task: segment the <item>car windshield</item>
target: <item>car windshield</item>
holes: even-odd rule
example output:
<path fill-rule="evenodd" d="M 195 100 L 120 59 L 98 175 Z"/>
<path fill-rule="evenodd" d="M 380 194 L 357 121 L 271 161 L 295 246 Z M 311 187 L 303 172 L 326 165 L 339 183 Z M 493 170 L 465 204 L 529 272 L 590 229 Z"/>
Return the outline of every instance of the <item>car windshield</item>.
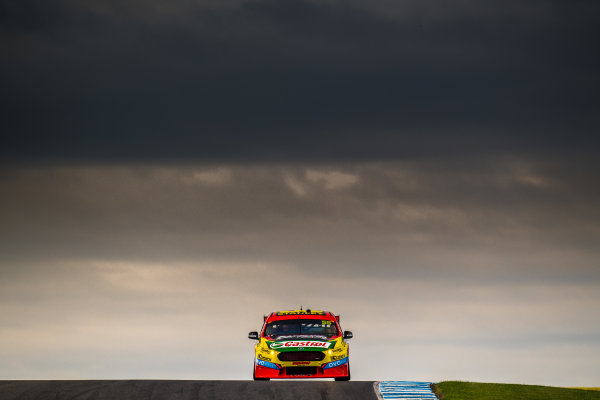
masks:
<path fill-rule="evenodd" d="M 318 335 L 335 336 L 340 334 L 334 321 L 317 319 L 290 319 L 288 320 L 283 320 L 273 321 L 267 324 L 264 332 L 264 336 L 267 337 L 289 335 Z"/>

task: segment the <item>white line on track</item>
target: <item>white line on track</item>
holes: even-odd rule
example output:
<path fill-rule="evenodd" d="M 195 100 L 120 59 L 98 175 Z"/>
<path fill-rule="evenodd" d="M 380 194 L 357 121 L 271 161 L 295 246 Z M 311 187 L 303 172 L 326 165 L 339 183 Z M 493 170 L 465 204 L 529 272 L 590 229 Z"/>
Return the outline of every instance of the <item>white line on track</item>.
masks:
<path fill-rule="evenodd" d="M 384 400 L 392 399 L 415 400 L 420 400 L 424 399 L 431 400 L 437 399 L 430 387 L 430 382 L 397 381 L 383 381 L 375 383 L 375 390 L 379 399 Z"/>

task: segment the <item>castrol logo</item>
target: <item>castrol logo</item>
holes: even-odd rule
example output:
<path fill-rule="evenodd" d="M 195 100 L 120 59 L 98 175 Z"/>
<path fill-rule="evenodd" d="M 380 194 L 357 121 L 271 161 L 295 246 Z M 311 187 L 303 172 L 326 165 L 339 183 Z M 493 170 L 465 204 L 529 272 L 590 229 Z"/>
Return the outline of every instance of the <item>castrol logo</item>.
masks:
<path fill-rule="evenodd" d="M 319 348 L 326 349 L 330 347 L 331 343 L 327 342 L 313 341 L 278 341 L 280 342 L 275 342 L 271 344 L 271 348 L 275 349 L 282 348 L 297 348 L 304 347 Z"/>

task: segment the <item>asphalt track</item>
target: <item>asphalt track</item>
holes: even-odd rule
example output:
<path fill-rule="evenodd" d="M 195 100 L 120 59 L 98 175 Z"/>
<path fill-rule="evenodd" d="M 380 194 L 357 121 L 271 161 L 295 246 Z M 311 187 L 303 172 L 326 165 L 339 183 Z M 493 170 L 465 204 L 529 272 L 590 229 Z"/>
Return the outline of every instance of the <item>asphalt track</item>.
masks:
<path fill-rule="evenodd" d="M 205 381 L 163 380 L 73 380 L 53 381 L 37 380 L 33 381 L 0 381 L 0 400 L 197 400 L 234 400 L 238 399 L 251 400 L 275 399 L 280 400 L 378 400 L 371 381 L 336 382 L 332 381 L 273 381 L 265 382 L 243 381 Z"/>

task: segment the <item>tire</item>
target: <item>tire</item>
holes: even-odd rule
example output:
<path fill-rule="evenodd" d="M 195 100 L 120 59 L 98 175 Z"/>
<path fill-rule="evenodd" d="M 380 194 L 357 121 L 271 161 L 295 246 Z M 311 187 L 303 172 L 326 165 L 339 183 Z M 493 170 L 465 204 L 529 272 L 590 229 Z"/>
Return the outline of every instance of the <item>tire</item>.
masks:
<path fill-rule="evenodd" d="M 254 371 L 253 374 L 253 380 L 256 381 L 268 381 L 271 379 L 269 378 L 258 378 L 256 377 Z"/>
<path fill-rule="evenodd" d="M 348 374 L 347 376 L 339 377 L 334 377 L 335 381 L 350 381 L 351 377 L 350 371 L 350 367 L 348 364 Z"/>
<path fill-rule="evenodd" d="M 260 378 L 256 377 L 255 372 L 256 372 L 255 369 L 255 364 L 253 364 L 253 380 L 256 381 L 268 381 L 271 379 L 269 378 Z"/>

